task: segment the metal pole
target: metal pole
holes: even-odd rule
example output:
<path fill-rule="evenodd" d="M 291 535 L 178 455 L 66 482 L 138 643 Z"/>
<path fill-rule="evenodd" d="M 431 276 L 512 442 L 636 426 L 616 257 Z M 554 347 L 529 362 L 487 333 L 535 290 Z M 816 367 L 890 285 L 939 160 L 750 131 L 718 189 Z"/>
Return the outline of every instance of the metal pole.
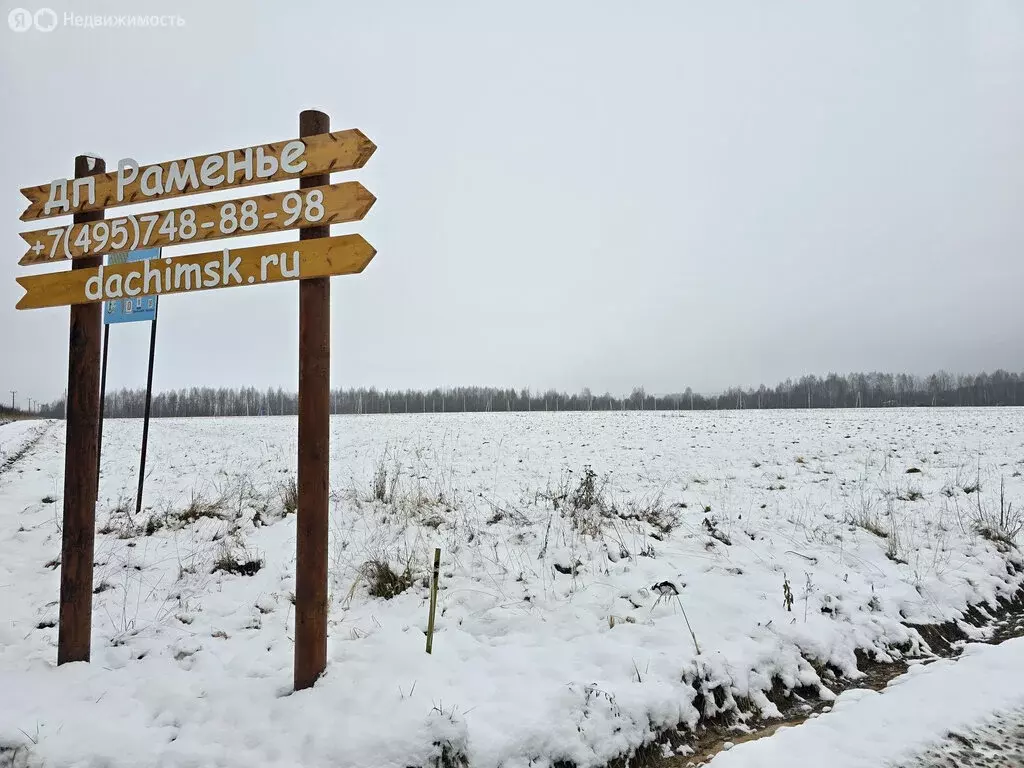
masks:
<path fill-rule="evenodd" d="M 141 512 L 143 497 L 149 426 L 151 406 L 156 334 L 159 308 L 159 301 L 158 299 L 151 325 L 151 330 L 144 416 L 144 421 L 140 461 L 139 478 L 136 505 L 136 516 Z"/>
<path fill-rule="evenodd" d="M 64 500 L 62 536 L 59 623 L 57 663 L 89 661 L 91 650 L 91 624 L 96 500 L 98 479 L 97 474 L 99 383 L 101 303 L 90 303 L 70 306 L 68 385 L 67 389 Z M 75 179 L 105 172 L 105 160 L 81 155 L 75 158 Z M 72 270 L 96 268 L 102 264 L 102 257 L 72 259 Z M 102 220 L 105 212 L 74 213 L 73 222 L 77 224 Z"/>
<path fill-rule="evenodd" d="M 106 377 L 107 369 L 109 334 L 109 324 L 104 323 L 102 355 L 99 409 L 99 420 L 97 436 L 97 499 L 99 488 L 99 477 L 101 464 L 102 442 L 103 427 L 105 408 Z M 100 305 L 105 306 L 105 303 Z"/>
<path fill-rule="evenodd" d="M 330 281 L 327 277 L 301 280 L 299 287 L 299 351 L 297 483 L 298 493 L 296 541 L 296 614 L 294 660 L 294 689 L 299 690 L 311 687 L 325 670 L 327 657 L 328 567 L 327 545 L 329 536 L 328 511 L 329 479 L 330 354 Z M 324 112 L 306 109 L 299 114 L 299 137 L 305 137 L 330 132 L 330 119 Z M 320 226 L 300 230 L 300 240 L 330 237 L 330 226 Z M 302 178 L 299 190 L 330 183 L 330 173 Z"/>

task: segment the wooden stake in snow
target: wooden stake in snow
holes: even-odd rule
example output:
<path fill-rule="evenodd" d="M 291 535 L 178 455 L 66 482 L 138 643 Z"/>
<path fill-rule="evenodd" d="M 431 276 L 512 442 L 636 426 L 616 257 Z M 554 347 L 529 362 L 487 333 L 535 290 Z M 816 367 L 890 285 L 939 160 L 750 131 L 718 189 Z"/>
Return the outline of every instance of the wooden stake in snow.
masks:
<path fill-rule="evenodd" d="M 435 621 L 435 617 L 439 576 L 440 552 L 440 548 L 435 548 L 433 566 L 429 613 L 426 643 L 426 653 L 432 654 L 432 641 Z"/>

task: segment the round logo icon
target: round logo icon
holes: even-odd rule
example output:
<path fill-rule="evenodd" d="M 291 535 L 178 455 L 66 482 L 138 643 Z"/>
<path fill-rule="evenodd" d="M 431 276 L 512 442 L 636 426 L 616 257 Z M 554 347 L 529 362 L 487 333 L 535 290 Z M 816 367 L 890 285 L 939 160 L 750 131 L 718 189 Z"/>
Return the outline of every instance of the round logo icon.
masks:
<path fill-rule="evenodd" d="M 42 32 L 50 32 L 56 27 L 58 22 L 56 13 L 52 9 L 46 8 L 42 8 L 34 14 L 33 20 L 36 28 Z"/>
<path fill-rule="evenodd" d="M 13 8 L 8 15 L 8 22 L 10 29 L 16 32 L 25 32 L 32 28 L 33 24 L 33 14 L 28 10 L 21 8 Z"/>

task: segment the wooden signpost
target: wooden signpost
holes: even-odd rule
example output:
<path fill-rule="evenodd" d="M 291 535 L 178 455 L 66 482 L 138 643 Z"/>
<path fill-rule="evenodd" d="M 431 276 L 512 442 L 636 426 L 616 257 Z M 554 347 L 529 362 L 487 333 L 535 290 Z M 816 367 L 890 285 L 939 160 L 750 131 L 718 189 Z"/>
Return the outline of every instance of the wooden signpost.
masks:
<path fill-rule="evenodd" d="M 91 649 L 91 625 L 95 528 L 95 509 L 98 486 L 98 404 L 101 304 L 74 306 L 70 309 L 68 384 L 65 401 L 66 435 L 59 620 L 58 663 L 89 660 Z M 79 178 L 104 172 L 105 166 L 103 159 L 79 156 L 75 160 L 75 177 Z M 73 223 L 81 224 L 102 220 L 103 211 L 75 214 Z M 74 261 L 71 273 L 98 266 L 103 259 L 90 258 Z"/>
<path fill-rule="evenodd" d="M 330 224 L 362 220 L 376 199 L 359 182 L 331 183 L 330 173 L 362 168 L 377 147 L 357 129 L 331 132 L 327 114 L 309 109 L 300 113 L 298 139 L 145 166 L 128 159 L 119 162 L 115 173 L 107 173 L 102 159 L 80 156 L 75 160 L 75 177 L 20 190 L 30 202 L 20 219 L 26 222 L 73 213 L 73 223 L 20 233 L 28 248 L 18 263 L 25 266 L 72 262 L 69 270 L 16 278 L 26 292 L 17 305 L 19 310 L 70 305 L 69 366 L 58 663 L 90 659 L 95 510 L 98 482 L 99 371 L 101 307 L 109 300 L 299 280 L 299 359 L 298 486 L 294 688 L 312 687 L 326 666 L 330 330 L 330 276 L 360 273 L 374 257 L 375 249 L 357 233 L 331 237 Z M 300 189 L 104 219 L 107 208 L 296 178 Z M 103 255 L 284 231 L 299 229 L 299 242 L 220 249 L 175 258 L 165 257 L 103 265 Z"/>
<path fill-rule="evenodd" d="M 298 192 L 293 191 L 174 209 L 162 212 L 124 216 L 94 223 L 28 231 L 20 234 L 29 247 L 19 263 L 24 266 L 49 263 L 119 251 L 129 251 L 280 231 L 361 220 L 375 201 L 375 197 L 358 182 L 316 187 Z"/>
<path fill-rule="evenodd" d="M 176 258 L 166 258 L 65 272 L 56 272 L 15 278 L 27 292 L 16 305 L 19 310 L 90 303 L 143 295 L 159 295 L 357 273 L 363 271 L 376 251 L 358 234 L 323 239 L 308 243 L 284 243 L 202 253 Z"/>
<path fill-rule="evenodd" d="M 20 218 L 24 222 L 66 214 L 85 212 L 203 192 L 351 170 L 361 168 L 375 151 L 375 146 L 360 130 L 352 129 L 258 146 L 144 166 L 129 158 L 119 161 L 117 172 L 100 174 L 88 179 L 63 179 L 20 190 L 30 203 Z"/>
<path fill-rule="evenodd" d="M 295 689 L 303 689 L 312 686 L 325 667 L 327 659 L 329 490 L 330 342 L 330 281 L 325 277 L 302 281 L 299 286 L 299 329 L 297 499 L 296 544 L 296 570 L 295 639 L 293 671 Z M 322 112 L 306 111 L 300 114 L 299 131 L 301 137 L 327 133 L 330 129 L 329 117 Z M 300 230 L 300 245 L 313 248 L 329 241 L 329 226 Z M 300 180 L 300 191 L 328 183 L 329 176 L 321 175 Z"/>

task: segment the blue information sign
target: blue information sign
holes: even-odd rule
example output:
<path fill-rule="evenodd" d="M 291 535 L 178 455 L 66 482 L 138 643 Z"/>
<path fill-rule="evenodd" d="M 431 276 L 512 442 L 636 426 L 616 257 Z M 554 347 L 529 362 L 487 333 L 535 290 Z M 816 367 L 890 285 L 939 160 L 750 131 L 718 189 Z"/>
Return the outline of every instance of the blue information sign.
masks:
<path fill-rule="evenodd" d="M 103 319 L 105 324 L 152 320 L 155 319 L 158 296 L 146 296 L 127 297 L 104 302 L 104 308 Z M 160 258 L 161 248 L 150 248 L 119 254 L 112 254 L 107 257 L 107 264 L 112 265 Z"/>

